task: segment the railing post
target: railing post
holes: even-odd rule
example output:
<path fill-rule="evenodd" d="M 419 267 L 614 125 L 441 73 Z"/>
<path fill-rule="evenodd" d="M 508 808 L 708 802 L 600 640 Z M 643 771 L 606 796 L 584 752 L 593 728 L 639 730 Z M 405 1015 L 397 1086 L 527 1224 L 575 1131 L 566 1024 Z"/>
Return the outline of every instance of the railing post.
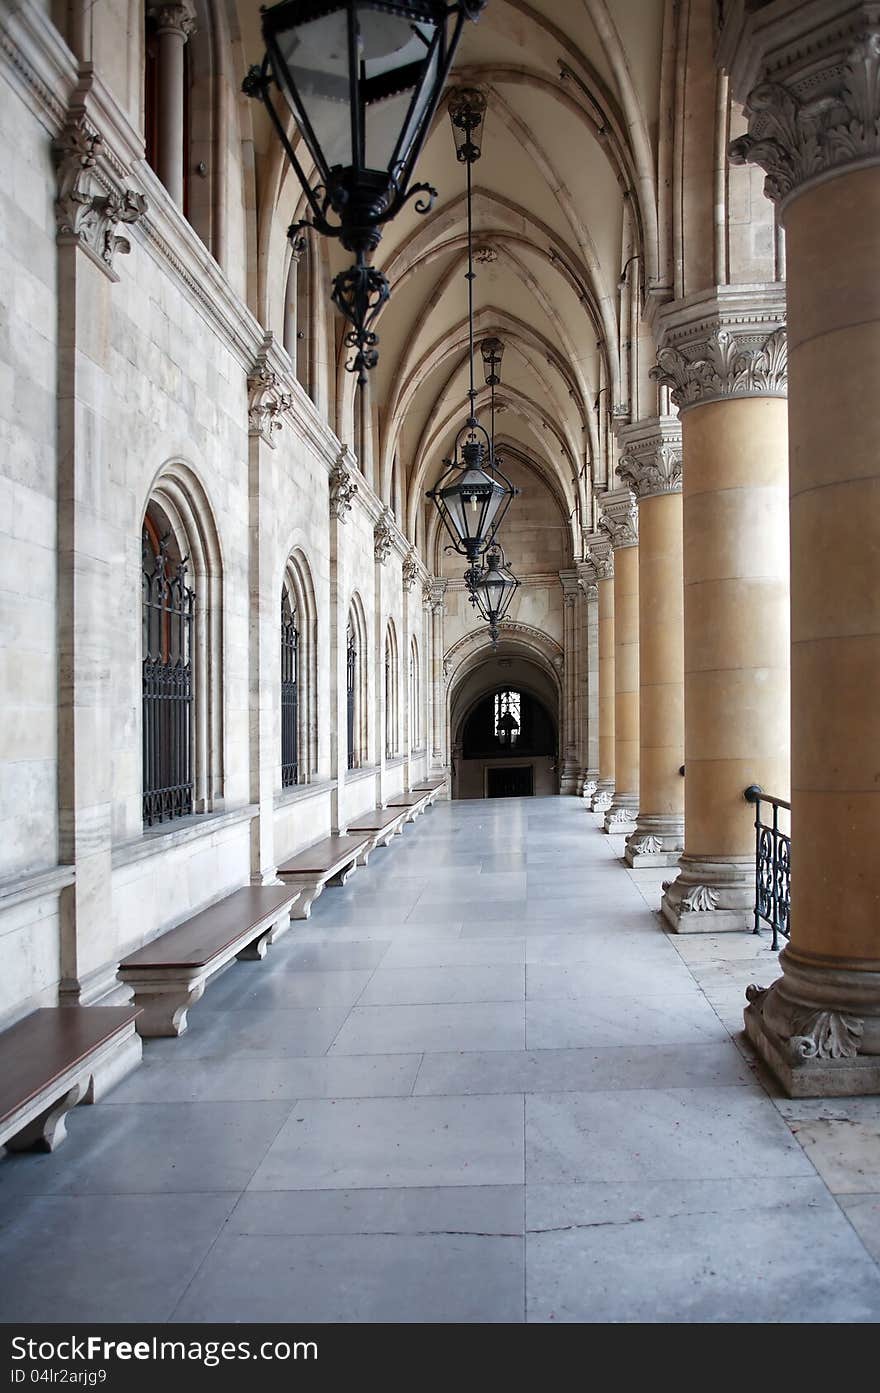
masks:
<path fill-rule="evenodd" d="M 755 804 L 755 902 L 753 934 L 759 934 L 761 892 L 760 830 L 761 826 L 760 817 L 761 802 L 760 797 L 762 790 L 760 786 L 753 784 L 746 788 L 744 792 L 745 801 Z"/>

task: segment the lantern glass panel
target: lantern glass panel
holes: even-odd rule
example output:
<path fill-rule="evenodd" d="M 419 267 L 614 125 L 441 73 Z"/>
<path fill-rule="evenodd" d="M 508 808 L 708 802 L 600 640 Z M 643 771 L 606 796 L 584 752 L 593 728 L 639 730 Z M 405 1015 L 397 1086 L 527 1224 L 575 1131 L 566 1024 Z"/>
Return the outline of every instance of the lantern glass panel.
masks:
<path fill-rule="evenodd" d="M 362 80 L 365 138 L 364 165 L 373 170 L 391 170 L 405 162 L 435 90 L 438 72 L 440 49 L 436 24 L 425 21 L 415 24 L 403 17 L 380 13 L 363 7 L 358 10 L 363 59 Z"/>
<path fill-rule="evenodd" d="M 279 84 L 298 123 L 302 127 L 300 112 L 291 96 L 291 82 L 314 136 L 314 140 L 303 130 L 317 165 L 322 172 L 337 166 L 347 167 L 353 165 L 351 112 L 350 105 L 348 16 L 344 8 L 278 32 L 270 46 L 270 54 L 276 43 L 281 60 L 289 72 L 289 81 L 280 80 Z"/>

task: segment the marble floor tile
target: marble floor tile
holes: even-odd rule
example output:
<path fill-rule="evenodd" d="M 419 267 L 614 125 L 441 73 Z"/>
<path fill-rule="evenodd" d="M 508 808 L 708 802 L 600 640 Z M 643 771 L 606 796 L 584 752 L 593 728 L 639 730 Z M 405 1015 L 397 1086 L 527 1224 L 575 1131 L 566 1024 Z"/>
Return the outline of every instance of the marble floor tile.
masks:
<path fill-rule="evenodd" d="M 521 1097 L 485 1097 L 346 1100 L 303 1100 L 294 1108 L 250 1181 L 249 1190 L 380 1188 L 391 1186 L 518 1185 L 523 1183 L 523 1103 Z"/>
<path fill-rule="evenodd" d="M 525 1042 L 525 1025 L 523 1003 L 484 1003 L 376 1006 L 355 1008 L 339 1031 L 331 1047 L 331 1054 L 381 1054 L 458 1048 L 465 1050 L 524 1048 Z"/>
<path fill-rule="evenodd" d="M 358 1004 L 363 1007 L 371 1006 L 425 1003 L 430 1004 L 492 1002 L 523 1002 L 525 993 L 525 966 L 494 964 L 490 966 L 469 965 L 465 967 L 442 966 L 397 968 L 385 966 L 373 975 Z"/>
<path fill-rule="evenodd" d="M 880 1192 L 880 1120 L 860 1121 L 841 1120 L 788 1121 L 790 1128 L 833 1194 L 846 1194 Z"/>
<path fill-rule="evenodd" d="M 133 1102 L 143 1103 L 295 1100 L 310 1097 L 352 1097 L 409 1096 L 421 1061 L 420 1053 L 354 1057 L 346 1056 L 298 1059 L 213 1058 L 202 1060 L 152 1060 L 148 1054 L 147 1063 L 128 1078 L 99 1105 L 110 1107 Z"/>
<path fill-rule="evenodd" d="M 695 1046 L 712 1041 L 726 1041 L 728 1034 L 712 1008 L 698 993 L 686 993 L 682 995 L 648 996 L 599 996 L 528 1000 L 526 1004 L 526 1045 L 530 1049 L 690 1043 Z"/>
<path fill-rule="evenodd" d="M 569 1182 L 586 1177 L 595 1180 L 723 1179 L 814 1174 L 812 1165 L 757 1085 L 750 1087 L 669 1088 L 639 1091 L 637 1108 L 631 1092 L 615 1091 L 526 1096 L 526 1167 L 528 1182 Z"/>

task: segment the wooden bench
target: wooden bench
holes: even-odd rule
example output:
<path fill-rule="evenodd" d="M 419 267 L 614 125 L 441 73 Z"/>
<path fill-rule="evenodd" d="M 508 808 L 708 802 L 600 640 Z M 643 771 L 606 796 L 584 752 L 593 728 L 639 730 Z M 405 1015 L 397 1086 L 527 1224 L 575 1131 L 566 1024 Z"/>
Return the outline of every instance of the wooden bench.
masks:
<path fill-rule="evenodd" d="M 414 794 L 427 794 L 428 798 L 426 806 L 431 806 L 445 788 L 446 784 L 446 777 L 433 780 L 427 780 L 413 786 L 411 792 Z"/>
<path fill-rule="evenodd" d="M 141 1036 L 180 1036 L 187 1028 L 187 1010 L 202 997 L 207 980 L 234 958 L 262 959 L 268 947 L 289 925 L 291 908 L 299 895 L 295 888 L 286 885 L 246 886 L 190 918 L 125 958 L 119 966 L 118 978 L 134 989 L 134 1003 L 140 1010 L 136 1026 Z"/>
<path fill-rule="evenodd" d="M 408 794 L 395 797 L 389 800 L 387 806 L 389 810 L 393 809 L 404 810 L 405 822 L 411 822 L 428 808 L 431 796 L 430 792 L 418 792 L 414 790 Z"/>
<path fill-rule="evenodd" d="M 394 836 L 402 833 L 405 816 L 405 810 L 397 808 L 377 809 L 357 817 L 350 822 L 348 830 L 349 834 L 367 836 L 369 840 L 357 859 L 358 866 L 367 866 L 370 854 L 380 845 L 387 848 Z"/>
<path fill-rule="evenodd" d="M 368 844 L 368 835 L 336 835 L 324 839 L 307 848 L 278 867 L 277 874 L 287 885 L 297 888 L 300 896 L 291 916 L 295 919 L 309 919 L 313 902 L 322 894 L 326 885 L 344 885 L 357 868 L 358 861 Z"/>
<path fill-rule="evenodd" d="M 141 1041 L 135 1027 L 138 1010 L 133 1007 L 71 1006 L 39 1009 L 0 1035 L 0 1144 L 15 1152 L 31 1149 L 53 1151 L 66 1138 L 66 1114 L 81 1101 L 94 1102 L 141 1062 Z"/>

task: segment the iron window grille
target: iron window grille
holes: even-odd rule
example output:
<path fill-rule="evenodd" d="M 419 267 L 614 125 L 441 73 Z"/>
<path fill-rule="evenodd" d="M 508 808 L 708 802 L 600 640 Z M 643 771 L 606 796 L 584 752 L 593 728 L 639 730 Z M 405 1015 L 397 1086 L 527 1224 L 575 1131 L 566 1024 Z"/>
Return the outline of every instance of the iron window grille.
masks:
<path fill-rule="evenodd" d="M 176 559 L 169 552 L 170 533 L 156 540 L 145 527 L 143 535 L 143 772 L 143 819 L 146 827 L 193 813 L 194 794 L 193 713 L 193 672 L 192 661 L 195 591 L 187 583 L 188 558 Z"/>
<path fill-rule="evenodd" d="M 295 613 L 286 595 L 282 598 L 281 615 L 281 715 L 282 737 L 282 787 L 287 788 L 298 784 L 298 632 Z"/>
<path fill-rule="evenodd" d="M 356 679 L 357 669 L 357 648 L 353 628 L 349 626 L 347 640 L 347 762 L 349 770 L 356 766 L 355 736 Z"/>

